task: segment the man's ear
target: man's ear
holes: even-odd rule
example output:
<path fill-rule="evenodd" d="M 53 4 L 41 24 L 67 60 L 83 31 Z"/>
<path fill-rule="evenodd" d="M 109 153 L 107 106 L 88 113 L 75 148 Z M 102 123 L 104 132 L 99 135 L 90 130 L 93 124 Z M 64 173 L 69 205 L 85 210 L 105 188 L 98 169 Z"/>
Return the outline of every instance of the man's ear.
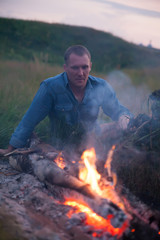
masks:
<path fill-rule="evenodd" d="M 90 62 L 90 72 L 92 68 L 92 62 Z"/>
<path fill-rule="evenodd" d="M 63 65 L 64 70 L 65 72 L 67 67 L 66 64 Z"/>

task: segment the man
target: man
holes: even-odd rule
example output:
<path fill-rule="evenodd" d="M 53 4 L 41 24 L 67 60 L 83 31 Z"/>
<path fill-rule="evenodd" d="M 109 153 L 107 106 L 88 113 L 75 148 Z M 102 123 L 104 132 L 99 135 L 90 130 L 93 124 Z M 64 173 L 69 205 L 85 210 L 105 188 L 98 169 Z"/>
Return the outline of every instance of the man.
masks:
<path fill-rule="evenodd" d="M 92 131 L 98 129 L 97 118 L 101 106 L 105 114 L 109 116 L 112 120 L 117 121 L 120 127 L 124 129 L 127 127 L 131 114 L 128 109 L 121 105 L 116 97 L 115 93 L 109 84 L 105 80 L 89 75 L 92 66 L 90 53 L 84 46 L 76 45 L 68 48 L 65 53 L 64 58 L 65 62 L 64 67 L 64 72 L 54 77 L 47 79 L 42 82 L 38 91 L 30 107 L 19 124 L 12 136 L 7 150 L 1 149 L 0 154 L 5 154 L 17 148 L 21 148 L 25 146 L 33 131 L 36 125 L 48 115 L 51 121 L 53 140 L 53 144 L 57 144 L 61 148 L 73 138 L 75 140 L 74 136 L 79 137 L 84 135 L 84 134 Z"/>

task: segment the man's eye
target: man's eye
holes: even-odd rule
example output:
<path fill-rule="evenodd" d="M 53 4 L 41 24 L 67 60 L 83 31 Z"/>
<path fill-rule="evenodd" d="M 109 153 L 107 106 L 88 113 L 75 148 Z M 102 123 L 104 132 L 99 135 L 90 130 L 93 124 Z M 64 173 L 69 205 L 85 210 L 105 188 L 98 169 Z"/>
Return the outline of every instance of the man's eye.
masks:
<path fill-rule="evenodd" d="M 88 66 L 86 65 L 81 68 L 84 70 L 88 69 Z"/>
<path fill-rule="evenodd" d="M 76 71 L 80 70 L 78 69 L 82 69 L 85 70 L 89 68 L 87 67 L 89 66 L 85 65 L 81 67 L 76 66 L 72 66 L 71 68 Z"/>
<path fill-rule="evenodd" d="M 74 66 L 71 68 L 74 70 L 78 70 L 78 67 Z"/>

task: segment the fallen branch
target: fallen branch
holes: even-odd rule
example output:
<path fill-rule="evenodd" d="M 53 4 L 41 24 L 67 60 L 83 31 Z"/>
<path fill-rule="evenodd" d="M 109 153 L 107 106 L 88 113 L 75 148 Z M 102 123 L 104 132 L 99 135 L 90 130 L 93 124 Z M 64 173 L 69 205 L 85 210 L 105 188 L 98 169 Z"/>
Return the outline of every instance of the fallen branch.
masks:
<path fill-rule="evenodd" d="M 5 157 L 13 155 L 22 154 L 23 155 L 32 153 L 37 152 L 41 151 L 40 150 L 39 148 L 29 149 L 31 148 L 25 149 L 27 148 L 23 149 L 25 148 L 19 148 L 21 149 L 16 149 L 11 152 L 8 153 L 3 156 Z"/>

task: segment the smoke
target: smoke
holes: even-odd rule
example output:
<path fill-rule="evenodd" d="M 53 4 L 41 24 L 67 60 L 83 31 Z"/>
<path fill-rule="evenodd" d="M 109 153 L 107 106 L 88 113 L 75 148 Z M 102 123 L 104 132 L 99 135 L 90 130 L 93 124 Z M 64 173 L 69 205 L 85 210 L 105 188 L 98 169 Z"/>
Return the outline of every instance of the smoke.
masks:
<path fill-rule="evenodd" d="M 147 86 L 148 85 L 142 84 L 138 86 L 133 86 L 130 77 L 121 71 L 117 70 L 116 70 L 114 71 L 113 71 L 107 75 L 107 80 L 113 88 L 115 90 L 117 97 L 121 103 L 123 105 L 126 107 L 136 116 L 141 113 L 145 113 L 148 114 L 148 98 L 151 92 Z"/>

